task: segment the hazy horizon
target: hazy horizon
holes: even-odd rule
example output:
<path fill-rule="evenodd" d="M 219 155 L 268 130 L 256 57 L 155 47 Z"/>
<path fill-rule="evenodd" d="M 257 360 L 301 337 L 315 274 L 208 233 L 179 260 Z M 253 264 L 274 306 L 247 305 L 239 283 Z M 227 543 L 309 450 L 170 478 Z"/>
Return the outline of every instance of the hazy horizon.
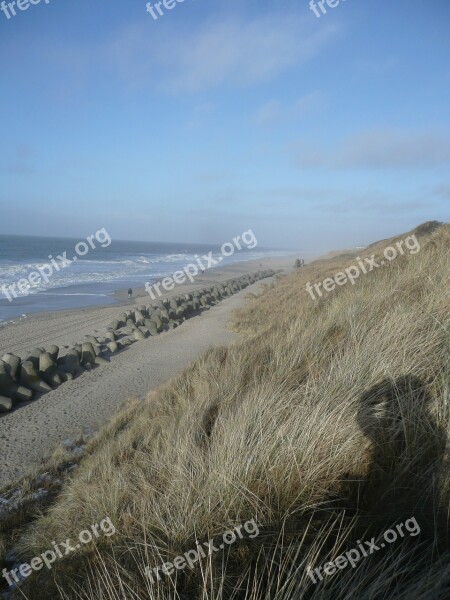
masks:
<path fill-rule="evenodd" d="M 146 240 L 140 239 L 114 239 L 113 242 L 124 243 L 133 243 L 171 245 L 202 246 L 206 248 L 213 247 L 220 247 L 224 240 L 220 240 L 203 242 L 188 242 L 185 240 L 156 240 L 150 239 Z M 31 235 L 12 233 L 4 233 L 0 232 L 0 236 L 4 236 L 24 238 L 28 239 L 35 238 L 68 240 L 72 241 L 81 240 L 87 236 L 80 232 L 80 235 L 70 236 L 40 235 L 35 234 Z M 271 246 L 263 245 L 258 243 L 258 248 L 264 250 L 284 251 L 289 252 L 302 252 L 313 254 L 317 252 L 313 249 L 309 248 L 295 247 Z M 377 241 L 381 241 L 384 237 L 367 240 L 363 243 L 345 247 L 334 247 L 324 248 L 322 252 L 327 252 L 340 249 L 344 250 L 350 248 L 365 247 Z M 406 229 L 390 235 L 392 236 L 399 235 L 406 233 Z M 412 225 L 411 230 L 420 225 L 425 222 L 423 222 Z M 433 222 L 436 219 L 428 219 Z"/>

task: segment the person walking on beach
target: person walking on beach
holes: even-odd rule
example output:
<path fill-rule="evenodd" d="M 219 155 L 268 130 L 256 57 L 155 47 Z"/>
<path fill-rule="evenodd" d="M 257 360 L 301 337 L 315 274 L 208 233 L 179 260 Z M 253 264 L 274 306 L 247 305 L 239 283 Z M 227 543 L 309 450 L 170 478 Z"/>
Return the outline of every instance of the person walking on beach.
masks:
<path fill-rule="evenodd" d="M 128 298 L 130 299 L 132 298 L 132 294 L 133 294 L 132 288 L 129 288 L 128 293 Z"/>

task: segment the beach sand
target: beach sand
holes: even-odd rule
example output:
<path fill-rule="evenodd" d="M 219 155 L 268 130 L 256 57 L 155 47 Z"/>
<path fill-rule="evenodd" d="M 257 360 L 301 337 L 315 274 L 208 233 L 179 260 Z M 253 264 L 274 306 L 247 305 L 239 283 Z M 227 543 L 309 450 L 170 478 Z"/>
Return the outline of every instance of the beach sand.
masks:
<path fill-rule="evenodd" d="M 257 291 L 272 279 L 266 279 L 252 285 L 199 315 L 186 321 L 180 327 L 136 343 L 113 357 L 109 364 L 88 372 L 27 404 L 21 404 L 12 412 L 0 416 L 0 435 L 2 454 L 0 465 L 0 485 L 4 485 L 36 468 L 57 445 L 67 439 L 72 439 L 83 432 L 93 432 L 105 423 L 128 398 L 144 398 L 149 390 L 155 389 L 172 377 L 212 346 L 230 344 L 237 336 L 226 327 L 231 312 L 244 303 L 246 294 Z M 116 293 L 118 305 L 47 314 L 39 314 L 8 324 L 0 329 L 0 356 L 7 352 L 12 352 L 24 357 L 27 351 L 39 346 L 70 345 L 82 340 L 84 335 L 105 331 L 110 322 L 123 311 L 123 307 L 150 303 L 151 299 L 144 289 L 134 290 L 135 298 L 128 301 L 126 290 Z M 176 295 L 259 270 L 260 261 L 250 261 L 208 271 L 194 282 L 179 286 L 163 296 Z M 286 272 L 290 271 L 294 261 L 292 257 L 263 259 L 262 269 L 282 269 Z"/>

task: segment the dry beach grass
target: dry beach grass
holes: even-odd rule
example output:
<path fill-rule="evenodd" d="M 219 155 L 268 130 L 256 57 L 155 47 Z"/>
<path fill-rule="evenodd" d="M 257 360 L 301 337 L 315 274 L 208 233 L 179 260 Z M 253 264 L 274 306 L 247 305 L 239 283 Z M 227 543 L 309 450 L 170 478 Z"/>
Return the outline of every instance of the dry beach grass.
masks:
<path fill-rule="evenodd" d="M 276 281 L 234 314 L 233 327 L 245 335 L 231 346 L 212 349 L 169 383 L 123 410 L 87 445 L 83 458 L 50 508 L 15 535 L 15 550 L 25 562 L 52 546 L 52 542 L 77 537 L 80 530 L 109 516 L 117 529 L 115 536 L 101 538 L 31 576 L 12 594 L 13 598 L 106 600 L 145 599 L 284 600 L 300 598 L 335 599 L 442 599 L 448 595 L 449 556 L 446 535 L 448 524 L 449 324 L 450 226 L 418 230 L 421 252 L 405 256 L 314 302 L 305 290 L 305 282 L 321 280 L 353 262 L 352 254 L 315 262 Z M 195 547 L 196 540 L 206 541 L 253 517 L 261 524 L 258 538 L 242 540 L 187 569 L 152 583 L 144 574 L 145 566 L 155 567 Z M 307 566 L 316 567 L 412 516 L 422 528 L 418 537 L 404 539 L 314 585 L 306 573 Z M 370 247 L 361 256 L 376 253 L 391 243 L 391 239 Z"/>

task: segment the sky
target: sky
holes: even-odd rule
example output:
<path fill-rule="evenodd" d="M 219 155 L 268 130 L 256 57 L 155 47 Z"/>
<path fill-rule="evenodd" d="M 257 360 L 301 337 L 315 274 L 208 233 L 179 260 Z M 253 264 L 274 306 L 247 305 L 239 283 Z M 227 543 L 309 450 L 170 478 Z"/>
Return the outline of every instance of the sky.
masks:
<path fill-rule="evenodd" d="M 42 0 L 13 16 L 0 12 L 1 91 L 0 98 L 0 234 L 83 237 L 105 226 L 113 239 L 210 243 L 222 243 L 251 227 L 261 245 L 315 252 L 360 245 L 406 231 L 427 220 L 448 221 L 450 198 L 450 0 L 343 0 L 318 18 L 306 0 L 183 0 L 155 20 L 142 0 Z"/>

